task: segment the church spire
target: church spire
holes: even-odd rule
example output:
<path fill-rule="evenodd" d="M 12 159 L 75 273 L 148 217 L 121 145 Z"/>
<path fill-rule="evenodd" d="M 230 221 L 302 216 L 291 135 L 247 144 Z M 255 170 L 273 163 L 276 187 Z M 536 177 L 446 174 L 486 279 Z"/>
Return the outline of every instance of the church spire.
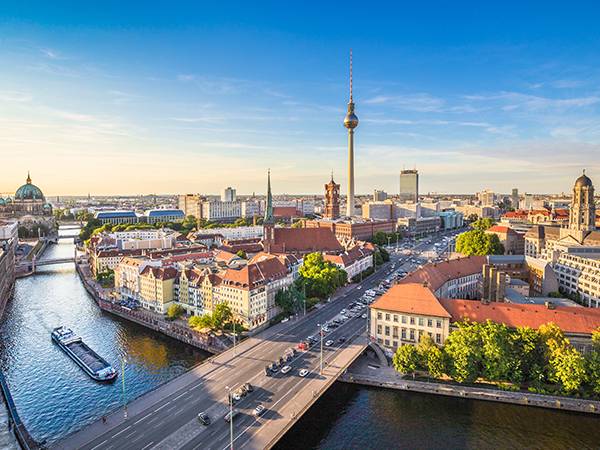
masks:
<path fill-rule="evenodd" d="M 32 182 L 30 175 L 30 173 L 28 170 L 28 174 L 26 182 L 27 184 L 31 184 Z"/>
<path fill-rule="evenodd" d="M 270 168 L 268 171 L 268 182 L 267 197 L 267 201 L 265 210 L 264 223 L 267 224 L 272 224 L 274 220 L 273 217 L 273 211 L 272 196 L 270 178 Z"/>

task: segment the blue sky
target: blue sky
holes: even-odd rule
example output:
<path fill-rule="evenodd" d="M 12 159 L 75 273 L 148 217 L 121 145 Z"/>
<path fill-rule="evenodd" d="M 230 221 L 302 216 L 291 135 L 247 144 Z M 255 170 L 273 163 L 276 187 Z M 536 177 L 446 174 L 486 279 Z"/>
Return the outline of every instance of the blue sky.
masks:
<path fill-rule="evenodd" d="M 101 7 L 70 6 L 60 2 L 14 2 L 0 7 L 0 164 L 10 168 L 0 176 L 0 192 L 10 193 L 25 180 L 27 170 L 47 194 L 217 192 L 231 184 L 241 193 L 264 192 L 266 169 L 271 168 L 276 193 L 320 193 L 332 170 L 345 191 L 346 133 L 342 123 L 348 97 L 348 51 L 353 48 L 356 111 L 360 119 L 355 150 L 357 192 L 366 193 L 376 188 L 397 194 L 399 169 L 418 167 L 424 192 L 472 192 L 485 188 L 506 191 L 513 187 L 530 192 L 566 192 L 584 167 L 593 180 L 600 171 L 600 8 L 591 3 L 571 2 L 566 6 L 545 2 L 503 2 L 501 6 L 483 6 L 475 2 L 376 2 L 230 3 L 220 7 L 172 1 L 144 3 L 102 2 Z"/>

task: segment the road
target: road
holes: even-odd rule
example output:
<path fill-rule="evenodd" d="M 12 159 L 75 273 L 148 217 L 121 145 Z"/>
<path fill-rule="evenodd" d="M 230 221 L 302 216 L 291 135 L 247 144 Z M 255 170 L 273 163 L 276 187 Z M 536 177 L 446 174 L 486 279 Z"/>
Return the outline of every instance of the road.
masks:
<path fill-rule="evenodd" d="M 264 424 L 282 417 L 282 413 L 296 397 L 309 394 L 323 384 L 328 375 L 320 373 L 320 345 L 316 345 L 306 352 L 301 352 L 289 363 L 293 368 L 292 372 L 268 377 L 264 373 L 265 366 L 281 357 L 287 349 L 295 346 L 309 335 L 318 336 L 318 325 L 334 317 L 351 302 L 357 300 L 366 289 L 376 286 L 391 273 L 390 266 L 396 261 L 397 269 L 409 270 L 423 261 L 406 263 L 406 256 L 391 251 L 392 260 L 357 287 L 306 316 L 269 329 L 242 342 L 233 356 L 231 350 L 215 357 L 200 367 L 196 377 L 189 377 L 190 382 L 183 384 L 184 376 L 177 387 L 156 401 L 142 398 L 133 402 L 129 409 L 130 414 L 127 420 L 120 419 L 124 411 L 117 411 L 104 426 L 94 423 L 87 434 L 84 430 L 58 443 L 58 448 L 81 448 L 89 450 L 134 449 L 212 449 L 223 450 L 229 448 L 230 436 L 229 425 L 223 418 L 228 411 L 228 388 L 235 389 L 248 381 L 255 387 L 253 391 L 234 406 L 241 412 L 234 420 L 234 448 L 260 448 L 261 437 L 259 432 Z M 323 359 L 326 366 L 336 360 L 366 328 L 366 321 L 358 315 L 325 336 L 324 341 L 331 339 L 335 344 L 323 348 Z M 432 250 L 434 241 L 430 244 L 422 241 L 413 247 L 413 256 Z M 204 426 L 197 421 L 197 416 L 202 410 L 211 417 L 212 425 Z M 251 413 L 259 403 L 267 409 L 258 419 Z M 310 372 L 305 378 L 298 376 L 298 370 L 305 368 Z M 338 342 L 341 336 L 347 337 L 345 342 Z"/>

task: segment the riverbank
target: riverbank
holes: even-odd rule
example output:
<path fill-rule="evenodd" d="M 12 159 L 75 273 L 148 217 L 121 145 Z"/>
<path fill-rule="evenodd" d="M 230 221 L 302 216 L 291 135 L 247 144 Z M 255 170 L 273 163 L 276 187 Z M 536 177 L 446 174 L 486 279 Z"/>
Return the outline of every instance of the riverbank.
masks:
<path fill-rule="evenodd" d="M 507 403 L 524 406 L 529 406 L 591 414 L 600 415 L 600 401 L 591 400 L 569 397 L 547 395 L 518 391 L 507 391 L 485 387 L 478 387 L 462 385 L 455 383 L 446 383 L 430 381 L 416 381 L 405 378 L 392 367 L 381 367 L 366 355 L 359 359 L 343 374 L 339 377 L 339 381 L 369 386 L 429 394 L 496 402 Z"/>
<path fill-rule="evenodd" d="M 42 444 L 38 443 L 30 434 L 23 423 L 18 413 L 8 386 L 2 372 L 0 370 L 0 391 L 8 412 L 8 423 L 9 431 L 11 428 L 21 448 L 28 450 L 35 450 L 44 448 Z"/>
<path fill-rule="evenodd" d="M 124 308 L 110 299 L 106 290 L 93 281 L 88 274 L 85 263 L 81 263 L 77 262 L 75 265 L 77 273 L 86 291 L 90 294 L 102 311 L 115 315 L 123 319 L 131 321 L 194 347 L 207 351 L 213 354 L 217 354 L 228 349 L 230 346 L 225 340 L 217 336 L 210 334 L 203 334 L 191 329 L 187 325 L 183 325 L 176 322 L 165 320 L 162 315 L 150 312 L 151 311 L 133 310 Z"/>

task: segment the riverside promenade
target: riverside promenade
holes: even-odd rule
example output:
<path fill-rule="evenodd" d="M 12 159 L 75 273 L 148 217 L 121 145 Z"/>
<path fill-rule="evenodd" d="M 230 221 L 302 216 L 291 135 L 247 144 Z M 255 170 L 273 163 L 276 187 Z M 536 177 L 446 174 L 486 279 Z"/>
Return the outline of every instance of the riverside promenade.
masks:
<path fill-rule="evenodd" d="M 452 383 L 417 381 L 406 378 L 392 367 L 381 367 L 378 362 L 371 358 L 365 356 L 358 358 L 338 380 L 344 382 L 377 387 L 416 392 L 427 394 L 440 395 L 470 399 L 499 402 L 522 405 L 600 415 L 600 401 L 577 398 L 538 394 L 521 391 L 507 391 L 484 387 L 469 386 Z"/>

